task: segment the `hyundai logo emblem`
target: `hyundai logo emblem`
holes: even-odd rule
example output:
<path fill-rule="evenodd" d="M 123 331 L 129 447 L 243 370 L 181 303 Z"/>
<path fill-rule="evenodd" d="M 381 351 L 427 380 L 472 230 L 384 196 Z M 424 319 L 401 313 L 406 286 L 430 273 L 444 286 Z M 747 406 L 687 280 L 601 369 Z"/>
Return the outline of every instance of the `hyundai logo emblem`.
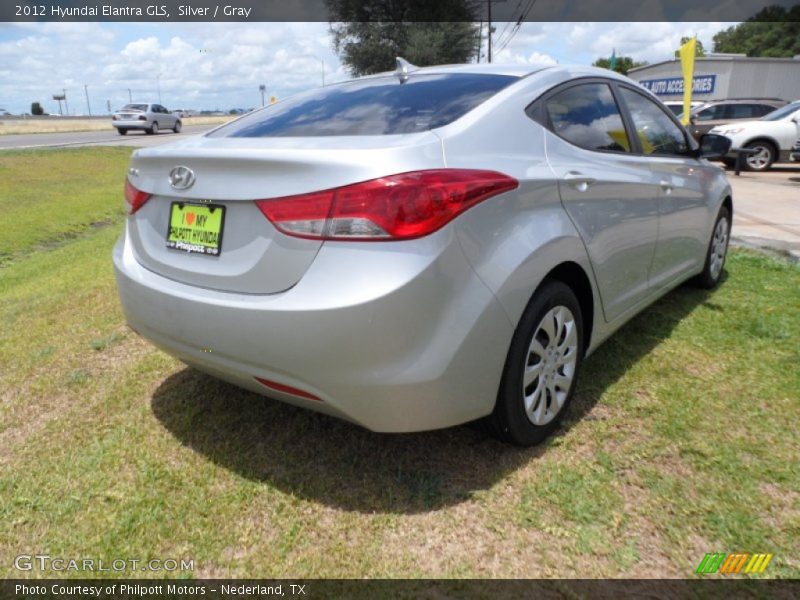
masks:
<path fill-rule="evenodd" d="M 170 184 L 174 188 L 180 190 L 185 190 L 192 186 L 195 180 L 194 172 L 189 168 L 185 166 L 177 166 L 172 169 L 169 175 Z"/>

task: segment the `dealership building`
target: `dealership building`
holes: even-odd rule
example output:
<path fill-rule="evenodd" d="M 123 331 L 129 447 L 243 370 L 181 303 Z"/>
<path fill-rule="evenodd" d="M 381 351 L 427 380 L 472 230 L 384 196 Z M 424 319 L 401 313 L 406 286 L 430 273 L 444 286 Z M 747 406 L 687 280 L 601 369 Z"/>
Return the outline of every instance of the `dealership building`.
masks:
<path fill-rule="evenodd" d="M 717 100 L 739 98 L 775 98 L 789 101 L 800 100 L 800 55 L 790 58 L 757 58 L 736 54 L 713 54 L 696 58 L 693 88 L 693 100 Z M 664 100 L 681 100 L 683 96 L 683 77 L 680 62 L 677 58 L 632 69 L 628 72 L 628 76 L 642 85 Z"/>

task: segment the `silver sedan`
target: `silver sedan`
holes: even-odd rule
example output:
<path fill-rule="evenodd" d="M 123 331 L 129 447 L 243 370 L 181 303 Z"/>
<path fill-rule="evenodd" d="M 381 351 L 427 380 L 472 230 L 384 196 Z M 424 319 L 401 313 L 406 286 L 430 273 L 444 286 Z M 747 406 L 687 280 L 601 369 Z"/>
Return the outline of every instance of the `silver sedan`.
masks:
<path fill-rule="evenodd" d="M 169 112 L 166 108 L 159 104 L 132 103 L 126 105 L 112 115 L 112 124 L 122 136 L 133 130 L 142 130 L 149 134 L 157 134 L 161 130 L 171 130 L 178 134 L 182 127 L 182 122 L 179 116 Z"/>
<path fill-rule="evenodd" d="M 698 145 L 663 104 L 631 80 L 606 70 L 563 66 L 528 68 L 481 65 L 416 68 L 398 59 L 398 70 L 303 93 L 183 142 L 135 151 L 126 183 L 127 224 L 113 254 L 119 294 L 129 325 L 157 346 L 195 368 L 261 394 L 349 420 L 376 431 L 403 432 L 441 428 L 482 418 L 500 439 L 523 445 L 538 443 L 557 427 L 572 398 L 583 359 L 640 310 L 686 280 L 711 289 L 722 277 L 733 211 L 731 191 L 722 170 L 705 159 L 725 155 L 730 142 L 718 136 L 704 136 Z"/>

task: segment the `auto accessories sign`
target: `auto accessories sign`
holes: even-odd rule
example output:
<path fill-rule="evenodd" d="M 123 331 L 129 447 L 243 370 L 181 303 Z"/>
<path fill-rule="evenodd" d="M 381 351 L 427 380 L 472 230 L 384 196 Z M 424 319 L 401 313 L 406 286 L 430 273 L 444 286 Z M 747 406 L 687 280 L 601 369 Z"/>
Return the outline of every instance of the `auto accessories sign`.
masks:
<path fill-rule="evenodd" d="M 639 82 L 644 88 L 657 95 L 682 95 L 684 85 L 683 78 L 679 77 L 670 78 L 643 80 Z M 702 94 L 710 94 L 714 92 L 716 80 L 716 74 L 698 75 L 693 78 L 693 95 Z"/>

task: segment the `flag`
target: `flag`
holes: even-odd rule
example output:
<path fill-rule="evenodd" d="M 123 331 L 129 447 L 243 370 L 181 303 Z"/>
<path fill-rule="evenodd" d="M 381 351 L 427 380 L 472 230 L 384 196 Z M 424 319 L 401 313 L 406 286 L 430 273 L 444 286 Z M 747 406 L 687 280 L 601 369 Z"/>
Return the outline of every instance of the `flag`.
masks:
<path fill-rule="evenodd" d="M 609 65 L 609 69 L 613 71 L 615 71 L 617 66 L 617 60 L 615 52 L 615 49 L 612 49 L 612 54 L 610 58 Z"/>
<path fill-rule="evenodd" d="M 679 52 L 684 81 L 683 100 L 683 112 L 682 121 L 683 125 L 688 125 L 690 120 L 690 114 L 693 83 L 697 38 L 695 36 L 680 47 Z"/>

